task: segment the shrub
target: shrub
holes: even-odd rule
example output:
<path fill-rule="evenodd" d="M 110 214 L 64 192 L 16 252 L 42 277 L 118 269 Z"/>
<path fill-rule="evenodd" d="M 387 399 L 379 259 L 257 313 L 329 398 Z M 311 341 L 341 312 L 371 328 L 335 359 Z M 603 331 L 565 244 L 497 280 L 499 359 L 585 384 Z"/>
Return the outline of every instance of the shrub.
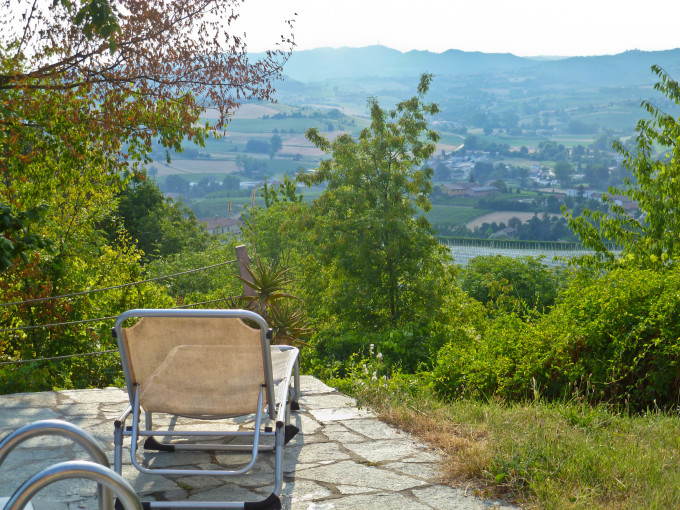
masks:
<path fill-rule="evenodd" d="M 500 255 L 476 257 L 470 260 L 460 276 L 461 287 L 472 297 L 484 304 L 508 310 L 518 307 L 522 312 L 533 308 L 541 311 L 552 306 L 560 288 L 565 280 L 565 273 L 558 269 L 552 269 L 543 264 L 540 258 L 528 257 L 514 258 Z"/>
<path fill-rule="evenodd" d="M 434 385 L 443 396 L 452 397 L 465 393 L 480 395 L 496 394 L 510 399 L 522 399 L 535 391 L 549 398 L 569 397 L 575 394 L 587 395 L 592 401 L 609 401 L 640 410 L 647 407 L 676 405 L 680 396 L 680 374 L 678 359 L 680 352 L 680 270 L 659 273 L 645 270 L 619 269 L 597 278 L 581 278 L 574 280 L 550 312 L 538 318 L 535 323 L 523 321 L 513 313 L 506 313 L 497 317 L 483 333 L 468 342 L 452 341 L 440 350 L 433 374 Z"/>

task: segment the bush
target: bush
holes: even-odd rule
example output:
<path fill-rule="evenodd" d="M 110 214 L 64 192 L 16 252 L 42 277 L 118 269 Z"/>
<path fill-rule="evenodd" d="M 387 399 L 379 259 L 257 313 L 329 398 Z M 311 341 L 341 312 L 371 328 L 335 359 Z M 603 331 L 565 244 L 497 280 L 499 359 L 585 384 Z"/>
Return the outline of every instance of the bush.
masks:
<path fill-rule="evenodd" d="M 433 374 L 434 385 L 441 395 L 451 398 L 462 394 L 483 395 L 494 394 L 513 399 L 522 399 L 536 392 L 548 398 L 568 398 L 576 394 L 584 395 L 593 401 L 608 401 L 639 410 L 647 408 L 676 405 L 680 396 L 680 374 L 678 359 L 680 352 L 680 270 L 659 273 L 644 270 L 618 269 L 600 277 L 580 278 L 573 281 L 562 297 L 549 313 L 532 322 L 526 322 L 513 313 L 504 313 L 497 317 L 486 330 L 468 342 L 453 340 L 440 350 Z"/>
<path fill-rule="evenodd" d="M 499 255 L 476 257 L 468 262 L 460 277 L 461 287 L 472 297 L 484 304 L 509 310 L 517 307 L 523 312 L 532 308 L 541 311 L 552 306 L 566 276 L 562 270 L 548 268 L 540 259 L 532 257 L 513 258 Z"/>

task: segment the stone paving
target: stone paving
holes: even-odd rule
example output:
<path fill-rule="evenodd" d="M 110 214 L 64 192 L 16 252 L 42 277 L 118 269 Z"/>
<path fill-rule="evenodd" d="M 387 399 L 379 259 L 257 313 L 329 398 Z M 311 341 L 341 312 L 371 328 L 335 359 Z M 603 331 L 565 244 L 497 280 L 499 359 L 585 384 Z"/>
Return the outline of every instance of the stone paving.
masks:
<path fill-rule="evenodd" d="M 309 376 L 302 376 L 301 410 L 293 414 L 292 421 L 301 431 L 285 448 L 283 488 L 281 498 L 285 510 L 374 510 L 378 508 L 418 510 L 479 510 L 504 507 L 502 503 L 474 498 L 469 492 L 439 484 L 437 468 L 440 458 L 437 452 L 410 436 L 377 420 L 370 410 L 357 408 L 355 401 Z M 127 395 L 122 389 L 108 388 L 101 390 L 82 390 L 8 395 L 0 396 L 0 438 L 29 422 L 45 419 L 63 419 L 84 428 L 97 439 L 113 461 L 113 422 L 127 406 Z M 124 450 L 123 476 L 130 482 L 143 500 L 261 500 L 271 493 L 273 482 L 273 454 L 261 454 L 254 469 L 247 474 L 227 481 L 206 476 L 174 477 L 143 475 L 129 464 L 129 451 Z M 24 480 L 37 471 L 57 462 L 87 457 L 80 447 L 56 437 L 33 438 L 12 452 L 0 468 L 0 498 L 9 496 Z M 34 510 L 67 510 L 96 509 L 95 486 L 92 481 L 63 481 L 46 488 L 33 502 Z M 190 466 L 203 469 L 229 464 L 239 454 L 218 454 L 202 452 L 144 453 L 145 461 L 154 466 Z M 215 425 L 199 422 L 204 429 L 213 430 Z M 154 416 L 154 424 L 162 424 L 164 419 Z M 227 426 L 236 429 L 243 423 L 234 422 Z"/>

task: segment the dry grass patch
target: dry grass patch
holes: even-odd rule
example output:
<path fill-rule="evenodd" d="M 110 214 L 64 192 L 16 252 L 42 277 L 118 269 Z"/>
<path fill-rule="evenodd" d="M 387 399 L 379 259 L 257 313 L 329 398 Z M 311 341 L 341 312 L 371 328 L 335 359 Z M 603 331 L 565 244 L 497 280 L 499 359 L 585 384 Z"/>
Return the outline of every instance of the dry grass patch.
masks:
<path fill-rule="evenodd" d="M 473 480 L 479 480 L 480 474 L 489 463 L 491 459 L 488 429 L 484 426 L 476 427 L 469 424 L 451 422 L 440 410 L 435 409 L 427 414 L 412 408 L 400 407 L 389 407 L 380 411 L 379 415 L 380 419 L 388 423 L 424 440 L 437 449 L 442 455 L 441 469 L 443 482 L 454 485 Z"/>

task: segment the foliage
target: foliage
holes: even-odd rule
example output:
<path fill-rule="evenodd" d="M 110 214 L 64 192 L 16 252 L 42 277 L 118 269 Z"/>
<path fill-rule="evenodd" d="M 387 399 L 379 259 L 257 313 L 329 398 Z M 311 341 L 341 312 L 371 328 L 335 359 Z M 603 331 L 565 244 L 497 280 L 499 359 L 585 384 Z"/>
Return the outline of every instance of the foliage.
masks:
<path fill-rule="evenodd" d="M 40 222 L 45 215 L 48 209 L 46 204 L 40 204 L 25 211 L 14 212 L 10 206 L 0 203 L 0 223 L 2 230 L 0 237 L 0 271 L 4 271 L 13 265 L 13 260 L 20 256 L 24 263 L 28 263 L 28 254 L 33 251 L 43 249 L 51 253 L 55 252 L 55 246 L 52 240 L 30 233 L 29 228 L 31 222 Z"/>
<path fill-rule="evenodd" d="M 544 265 L 541 260 L 533 257 L 512 258 L 500 255 L 476 257 L 468 262 L 465 268 L 461 272 L 460 280 L 462 289 L 472 297 L 493 309 L 501 309 L 507 311 L 515 310 L 522 315 L 530 310 L 536 310 L 542 312 L 553 305 L 562 284 L 563 276 L 559 270 L 550 268 Z"/>
<path fill-rule="evenodd" d="M 640 120 L 637 125 L 637 146 L 634 153 L 617 140 L 612 145 L 624 159 L 623 164 L 632 174 L 632 178 L 624 178 L 624 188 L 609 188 L 610 196 L 604 196 L 602 200 L 608 207 L 608 211 L 584 211 L 582 216 L 577 217 L 566 211 L 570 227 L 581 237 L 583 244 L 595 250 L 596 256 L 583 258 L 582 264 L 613 266 L 617 257 L 606 246 L 607 241 L 614 241 L 623 248 L 620 263 L 661 270 L 675 264 L 680 252 L 680 208 L 677 203 L 680 192 L 679 165 L 680 151 L 680 122 L 650 101 L 644 100 L 641 105 L 652 118 Z M 658 66 L 653 66 L 652 70 L 659 79 L 654 88 L 676 105 L 680 105 L 680 85 Z M 622 195 L 637 203 L 640 214 L 632 217 L 622 206 L 616 204 L 614 195 Z M 666 155 L 661 159 L 654 158 L 653 152 L 659 146 Z"/>
<path fill-rule="evenodd" d="M 295 183 L 285 175 L 283 181 L 275 186 L 270 184 L 265 180 L 263 187 L 259 190 L 259 194 L 264 200 L 264 207 L 256 206 L 254 198 L 250 206 L 245 208 L 242 216 L 243 226 L 242 230 L 244 240 L 249 243 L 260 257 L 282 267 L 293 267 L 301 251 L 305 251 L 306 239 L 304 228 L 310 213 L 308 204 L 303 202 L 303 194 L 298 194 Z"/>
<path fill-rule="evenodd" d="M 481 304 L 467 296 L 457 284 L 455 271 L 451 268 L 438 280 L 432 280 L 430 290 L 432 307 L 416 321 L 375 329 L 362 328 L 351 323 L 344 322 L 334 315 L 316 315 L 315 332 L 311 342 L 316 348 L 308 359 L 304 359 L 307 369 L 319 376 L 325 376 L 330 368 L 336 377 L 347 377 L 351 370 L 351 358 L 353 354 L 364 354 L 373 349 L 381 353 L 385 368 L 390 371 L 402 371 L 410 374 L 434 368 L 439 350 L 448 343 L 455 341 L 463 343 L 471 342 L 477 331 L 484 330 L 488 321 L 487 312 Z"/>
<path fill-rule="evenodd" d="M 206 230 L 197 223 L 194 213 L 180 202 L 164 196 L 154 181 L 144 180 L 132 180 L 117 196 L 117 207 L 113 214 L 113 221 L 107 224 L 109 239 L 115 240 L 121 227 L 127 232 L 144 255 L 147 261 L 160 257 L 164 258 L 186 250 L 202 251 L 207 247 L 209 236 Z"/>
<path fill-rule="evenodd" d="M 393 326 L 409 321 L 424 310 L 427 279 L 434 272 L 441 271 L 444 256 L 425 217 L 416 213 L 430 210 L 428 196 L 432 190 L 432 168 L 420 166 L 434 153 L 438 134 L 428 128 L 426 116 L 438 113 L 437 105 L 422 102 L 433 77 L 422 75 L 416 97 L 400 102 L 394 110 L 384 111 L 374 97 L 368 100 L 372 124 L 363 130 L 356 141 L 350 134 L 342 134 L 332 141 L 320 135 L 317 129 L 309 129 L 305 135 L 313 144 L 333 157 L 322 161 L 313 174 L 300 174 L 299 178 L 308 185 L 327 183 L 327 188 L 313 206 L 315 243 L 322 263 L 332 275 L 331 292 L 328 298 L 343 321 L 347 320 L 377 329 L 387 325 Z"/>
<path fill-rule="evenodd" d="M 188 211 L 177 203 L 155 203 L 150 185 L 133 192 L 127 182 L 138 181 L 154 145 L 181 151 L 184 138 L 201 144 L 214 129 L 221 129 L 238 102 L 246 98 L 270 99 L 272 81 L 280 76 L 280 65 L 289 52 L 282 50 L 267 53 L 261 61 L 249 60 L 244 39 L 227 32 L 235 16 L 232 0 L 166 1 L 119 0 L 32 2 L 3 0 L 0 21 L 3 40 L 0 44 L 0 196 L 4 220 L 3 254 L 11 258 L 0 276 L 0 301 L 19 303 L 3 308 L 2 327 L 12 330 L 0 334 L 0 360 L 9 361 L 100 351 L 111 347 L 106 322 L 83 323 L 79 321 L 117 315 L 127 308 L 174 304 L 160 288 L 150 285 L 68 299 L 56 299 L 29 305 L 25 300 L 44 298 L 144 279 L 141 255 L 135 243 L 149 232 L 147 256 L 172 254 L 187 247 L 200 248 L 207 236 L 187 218 Z M 118 369 L 103 357 L 79 358 L 39 365 L 40 377 L 26 377 L 26 364 L 3 369 L 3 391 L 112 384 Z M 103 230 L 114 210 L 127 217 L 129 230 L 137 229 L 134 242 L 123 229 L 113 229 L 110 238 Z M 208 105 L 219 113 L 215 126 L 200 122 L 200 115 Z M 156 225 L 149 204 L 163 209 Z M 160 245 L 152 239 L 154 228 L 164 239 Z M 56 323 L 91 324 L 47 326 Z M 142 198 L 142 189 L 151 193 Z"/>
<path fill-rule="evenodd" d="M 435 385 L 442 394 L 450 398 L 465 395 L 498 395 L 512 399 L 522 399 L 536 390 L 547 398 L 561 398 L 576 392 L 594 401 L 607 401 L 635 410 L 658 406 L 675 406 L 680 395 L 680 302 L 677 298 L 680 288 L 680 272 L 676 269 L 660 274 L 652 270 L 625 269 L 621 268 L 604 275 L 582 276 L 572 281 L 560 299 L 547 314 L 528 322 L 513 313 L 500 315 L 474 337 L 472 342 L 454 339 L 440 350 L 434 374 Z"/>
<path fill-rule="evenodd" d="M 223 264 L 208 270 L 193 272 L 184 275 L 162 280 L 163 288 L 175 299 L 178 304 L 190 304 L 220 299 L 238 294 L 242 287 L 236 275 L 238 274 L 234 267 L 235 261 L 235 246 L 240 243 L 235 239 L 229 238 L 211 237 L 205 249 L 198 252 L 189 248 L 166 258 L 159 258 L 150 262 L 146 267 L 150 277 L 154 278 L 162 276 L 190 271 L 197 268 Z"/>
<path fill-rule="evenodd" d="M 293 301 L 300 301 L 297 297 L 286 291 L 286 287 L 293 281 L 287 278 L 288 269 L 279 269 L 272 263 L 267 264 L 257 255 L 254 260 L 254 266 L 247 267 L 250 278 L 239 277 L 245 285 L 253 289 L 255 296 L 243 295 L 237 300 L 230 300 L 230 305 L 245 301 L 246 308 L 255 312 L 262 316 L 272 328 L 272 344 L 279 344 L 286 343 L 308 346 L 304 340 L 311 332 L 307 324 L 306 315 L 299 302 L 293 305 Z"/>
<path fill-rule="evenodd" d="M 22 111 L 23 100 L 31 95 L 31 90 L 57 90 L 69 97 L 71 91 L 88 94 L 94 104 L 84 110 L 89 127 L 102 122 L 117 137 L 139 139 L 148 145 L 153 138 L 159 138 L 164 146 L 179 147 L 184 137 L 201 139 L 205 134 L 205 124 L 196 124 L 199 113 L 209 105 L 220 112 L 216 127 L 221 128 L 239 101 L 247 98 L 268 99 L 273 91 L 270 82 L 280 76 L 281 63 L 289 53 L 282 49 L 267 53 L 262 60 L 253 63 L 247 56 L 245 38 L 227 32 L 236 15 L 234 8 L 238 2 L 206 0 L 193 1 L 175 0 L 168 2 L 141 0 L 113 0 L 83 3 L 78 10 L 73 9 L 75 3 L 68 0 L 46 3 L 21 2 L 16 6 L 5 0 L 2 22 L 5 37 L 0 87 L 4 90 L 26 91 L 6 104 L 8 111 Z M 281 38 L 281 45 L 291 46 L 291 36 Z"/>
<path fill-rule="evenodd" d="M 11 330 L 0 333 L 0 359 L 7 361 L 30 360 L 104 351 L 118 348 L 110 333 L 112 318 L 127 309 L 144 307 L 157 308 L 170 306 L 174 303 L 157 285 L 145 284 L 79 296 L 50 299 L 51 296 L 94 288 L 108 287 L 142 279 L 139 251 L 129 247 L 116 250 L 102 245 L 97 258 L 85 257 L 69 262 L 68 281 L 60 278 L 58 287 L 44 267 L 51 265 L 34 254 L 27 263 L 15 266 L 0 279 L 0 294 L 4 303 L 34 299 L 49 299 L 43 302 L 23 303 L 1 308 L 0 327 Z M 120 361 L 117 355 L 100 355 L 12 364 L 0 367 L 0 393 L 71 388 L 100 387 L 118 383 L 120 378 Z M 85 319 L 101 319 L 90 322 L 80 322 Z"/>

